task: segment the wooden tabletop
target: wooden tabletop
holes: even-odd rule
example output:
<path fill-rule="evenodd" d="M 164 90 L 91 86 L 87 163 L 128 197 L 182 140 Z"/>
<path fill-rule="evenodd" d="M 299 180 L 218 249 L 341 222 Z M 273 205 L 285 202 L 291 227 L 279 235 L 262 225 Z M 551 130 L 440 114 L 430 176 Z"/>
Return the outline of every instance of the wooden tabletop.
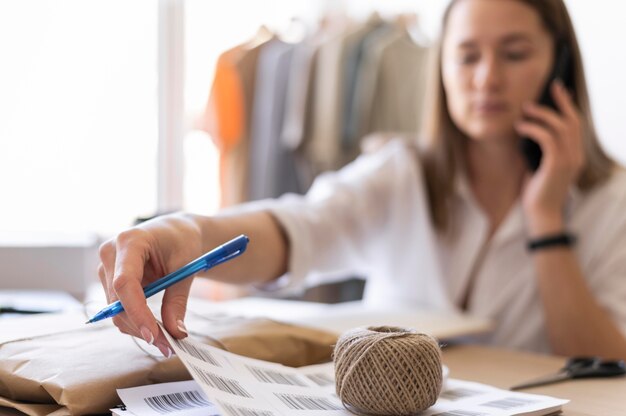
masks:
<path fill-rule="evenodd" d="M 450 370 L 450 378 L 479 382 L 506 389 L 514 385 L 554 373 L 564 366 L 565 358 L 477 346 L 458 345 L 443 348 L 443 360 Z M 563 409 L 563 414 L 569 416 L 626 416 L 626 377 L 602 379 L 573 380 L 550 385 L 522 390 L 523 392 L 541 394 L 571 400 Z"/>

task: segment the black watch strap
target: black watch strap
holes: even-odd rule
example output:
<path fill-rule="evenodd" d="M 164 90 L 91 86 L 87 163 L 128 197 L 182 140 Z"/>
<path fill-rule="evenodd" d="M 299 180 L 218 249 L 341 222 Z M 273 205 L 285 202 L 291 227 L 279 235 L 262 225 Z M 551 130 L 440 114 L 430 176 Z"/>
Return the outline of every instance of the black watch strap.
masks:
<path fill-rule="evenodd" d="M 569 233 L 563 233 L 555 234 L 529 240 L 527 244 L 528 251 L 535 251 L 551 247 L 569 247 L 574 245 L 576 241 L 576 237 Z"/>

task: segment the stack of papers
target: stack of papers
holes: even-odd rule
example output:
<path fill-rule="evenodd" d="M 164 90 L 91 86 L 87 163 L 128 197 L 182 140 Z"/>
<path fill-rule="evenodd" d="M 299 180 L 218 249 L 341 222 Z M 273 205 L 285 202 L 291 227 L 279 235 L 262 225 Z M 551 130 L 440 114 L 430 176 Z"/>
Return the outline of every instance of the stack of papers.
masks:
<path fill-rule="evenodd" d="M 300 414 L 312 415 L 352 415 L 344 406 L 335 393 L 334 368 L 332 363 L 296 368 L 240 356 L 191 340 L 175 340 L 167 335 L 172 346 L 193 377 L 193 381 L 169 383 L 117 390 L 126 407 L 111 410 L 116 415 L 160 415 L 183 416 L 207 415 L 238 416 L 276 416 Z M 547 415 L 560 411 L 562 405 L 569 401 L 545 396 L 508 391 L 477 383 L 448 379 L 436 404 L 421 414 L 425 416 L 498 416 L 521 415 Z"/>

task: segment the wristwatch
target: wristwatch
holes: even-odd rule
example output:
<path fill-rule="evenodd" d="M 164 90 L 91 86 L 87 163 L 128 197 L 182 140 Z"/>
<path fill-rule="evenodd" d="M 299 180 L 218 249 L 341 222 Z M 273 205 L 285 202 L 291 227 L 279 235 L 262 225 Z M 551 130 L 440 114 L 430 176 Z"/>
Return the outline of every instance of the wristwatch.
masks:
<path fill-rule="evenodd" d="M 555 247 L 570 247 L 574 245 L 576 241 L 576 237 L 570 233 L 564 232 L 562 233 L 549 235 L 529 240 L 527 244 L 527 249 L 530 251 L 534 251 L 541 250 L 546 248 Z"/>

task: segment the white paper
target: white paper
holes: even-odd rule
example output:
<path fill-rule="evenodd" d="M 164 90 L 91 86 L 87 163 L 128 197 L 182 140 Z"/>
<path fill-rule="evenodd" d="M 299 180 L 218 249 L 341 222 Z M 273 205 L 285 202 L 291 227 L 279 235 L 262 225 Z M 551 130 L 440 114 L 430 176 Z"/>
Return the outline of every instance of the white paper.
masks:
<path fill-rule="evenodd" d="M 190 339 L 176 340 L 164 331 L 175 351 L 211 402 L 215 404 L 223 416 L 283 416 L 298 414 L 315 415 L 353 415 L 344 408 L 335 392 L 333 363 L 297 368 L 292 368 L 277 364 L 236 355 Z M 544 396 L 507 391 L 476 383 L 448 379 L 444 391 L 435 405 L 422 414 L 426 416 L 496 416 L 548 414 L 557 410 L 568 401 Z"/>
<path fill-rule="evenodd" d="M 113 413 L 124 415 L 160 416 L 166 414 L 175 414 L 179 416 L 216 416 L 220 414 L 218 410 L 208 399 L 200 386 L 194 380 L 190 381 L 165 383 L 118 390 L 118 395 L 125 405 L 127 409 L 111 409 Z"/>
<path fill-rule="evenodd" d="M 547 396 L 508 391 L 478 383 L 453 379 L 449 379 L 446 384 L 446 388 L 441 394 L 436 404 L 423 413 L 424 416 L 448 415 L 452 416 L 489 416 L 548 415 L 560 410 L 561 406 L 569 402 L 568 400 L 559 399 Z"/>

